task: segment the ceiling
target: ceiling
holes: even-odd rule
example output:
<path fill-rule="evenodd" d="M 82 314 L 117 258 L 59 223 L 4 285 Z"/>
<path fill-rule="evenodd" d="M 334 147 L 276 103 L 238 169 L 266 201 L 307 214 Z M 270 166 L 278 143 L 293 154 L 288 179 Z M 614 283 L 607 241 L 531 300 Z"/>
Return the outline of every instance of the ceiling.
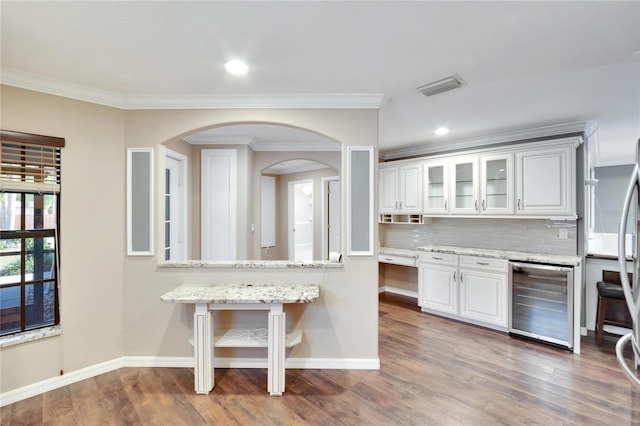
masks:
<path fill-rule="evenodd" d="M 292 1 L 176 2 L 14 2 L 1 1 L 1 83 L 124 108 L 185 108 L 225 106 L 379 107 L 379 148 L 383 153 L 424 146 L 444 150 L 458 140 L 486 140 L 486 136 L 566 123 L 596 122 L 601 144 L 621 143 L 633 146 L 640 133 L 640 1 L 504 2 Z M 427 98 L 417 92 L 417 86 L 457 73 L 468 83 L 463 87 Z M 236 57 L 246 61 L 251 69 L 245 77 L 226 74 L 223 63 Z M 434 134 L 435 128 L 446 125 L 452 131 L 442 138 Z M 260 134 L 242 136 L 260 140 Z"/>

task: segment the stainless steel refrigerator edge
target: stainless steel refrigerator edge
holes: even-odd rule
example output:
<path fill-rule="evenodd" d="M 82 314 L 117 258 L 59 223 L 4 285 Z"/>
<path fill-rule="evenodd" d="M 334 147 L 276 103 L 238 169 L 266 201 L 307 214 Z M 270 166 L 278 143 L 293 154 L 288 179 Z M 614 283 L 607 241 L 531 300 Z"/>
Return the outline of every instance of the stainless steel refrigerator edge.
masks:
<path fill-rule="evenodd" d="M 640 386 L 640 379 L 637 373 L 637 368 L 640 363 L 640 290 L 639 286 L 640 264 L 638 260 L 638 255 L 640 248 L 638 237 L 640 230 L 640 194 L 640 138 L 636 147 L 636 160 L 627 189 L 622 211 L 620 226 L 618 234 L 618 251 L 621 280 L 627 305 L 633 322 L 632 331 L 620 338 L 616 346 L 616 354 L 618 361 L 624 372 L 638 390 Z M 632 251 L 630 255 L 632 262 L 632 271 L 627 270 L 628 257 L 626 251 L 627 217 L 632 214 L 631 205 L 636 193 L 635 226 L 632 230 Z M 624 347 L 631 340 L 634 355 L 633 368 L 628 365 L 624 357 Z M 628 280 L 627 272 L 632 272 L 633 276 L 632 284 Z"/>

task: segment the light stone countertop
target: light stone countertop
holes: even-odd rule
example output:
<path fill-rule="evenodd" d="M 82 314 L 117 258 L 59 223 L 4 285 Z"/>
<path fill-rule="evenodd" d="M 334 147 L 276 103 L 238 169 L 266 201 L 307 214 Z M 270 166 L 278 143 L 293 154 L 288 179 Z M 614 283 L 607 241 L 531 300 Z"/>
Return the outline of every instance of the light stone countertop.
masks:
<path fill-rule="evenodd" d="M 504 250 L 486 249 L 472 248 L 453 246 L 433 245 L 418 247 L 414 250 L 384 247 L 380 247 L 379 253 L 383 254 L 396 255 L 410 257 L 419 257 L 419 252 L 428 252 L 445 253 L 505 259 L 515 261 L 530 262 L 570 266 L 579 266 L 582 262 L 581 256 L 560 255 L 524 252 Z"/>
<path fill-rule="evenodd" d="M 243 304 L 298 303 L 309 303 L 319 299 L 319 286 L 314 284 L 259 284 L 244 283 L 240 284 L 184 284 L 162 295 L 161 301 L 167 303 L 207 303 L 230 304 Z"/>
<path fill-rule="evenodd" d="M 343 264 L 338 262 L 320 261 L 292 261 L 284 260 L 280 261 L 270 260 L 250 260 L 228 261 L 182 260 L 184 261 L 166 261 L 158 264 L 158 268 L 238 268 L 261 269 L 259 268 L 270 269 L 280 269 L 287 268 L 294 269 L 301 268 L 310 269 L 314 268 L 318 269 L 331 268 L 344 268 Z"/>
<path fill-rule="evenodd" d="M 418 258 L 420 253 L 415 250 L 403 249 L 384 247 L 379 247 L 379 254 L 400 256 L 410 258 Z"/>

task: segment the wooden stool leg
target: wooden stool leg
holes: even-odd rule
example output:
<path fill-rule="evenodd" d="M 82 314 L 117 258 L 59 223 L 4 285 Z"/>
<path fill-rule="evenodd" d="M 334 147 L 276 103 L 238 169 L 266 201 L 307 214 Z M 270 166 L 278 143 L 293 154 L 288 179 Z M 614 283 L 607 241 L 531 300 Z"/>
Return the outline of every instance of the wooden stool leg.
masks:
<path fill-rule="evenodd" d="M 602 341 L 604 322 L 606 314 L 606 309 L 607 305 L 606 301 L 603 301 L 601 296 L 598 296 L 597 312 L 596 323 L 596 345 L 599 346 L 602 344 Z"/>

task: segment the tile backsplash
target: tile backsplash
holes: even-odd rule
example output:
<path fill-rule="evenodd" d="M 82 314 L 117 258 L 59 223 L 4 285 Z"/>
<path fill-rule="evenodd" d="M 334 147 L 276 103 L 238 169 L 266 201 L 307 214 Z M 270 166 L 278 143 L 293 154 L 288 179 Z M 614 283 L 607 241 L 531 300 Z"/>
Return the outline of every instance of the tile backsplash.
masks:
<path fill-rule="evenodd" d="M 379 234 L 380 245 L 388 247 L 413 249 L 419 246 L 432 245 L 448 245 L 475 248 L 480 248 L 564 255 L 575 255 L 577 251 L 577 226 L 576 221 L 555 221 L 544 219 L 518 219 L 460 218 L 432 218 L 430 223 L 417 225 L 401 224 L 380 224 Z M 567 229 L 567 239 L 559 238 L 560 229 Z"/>

